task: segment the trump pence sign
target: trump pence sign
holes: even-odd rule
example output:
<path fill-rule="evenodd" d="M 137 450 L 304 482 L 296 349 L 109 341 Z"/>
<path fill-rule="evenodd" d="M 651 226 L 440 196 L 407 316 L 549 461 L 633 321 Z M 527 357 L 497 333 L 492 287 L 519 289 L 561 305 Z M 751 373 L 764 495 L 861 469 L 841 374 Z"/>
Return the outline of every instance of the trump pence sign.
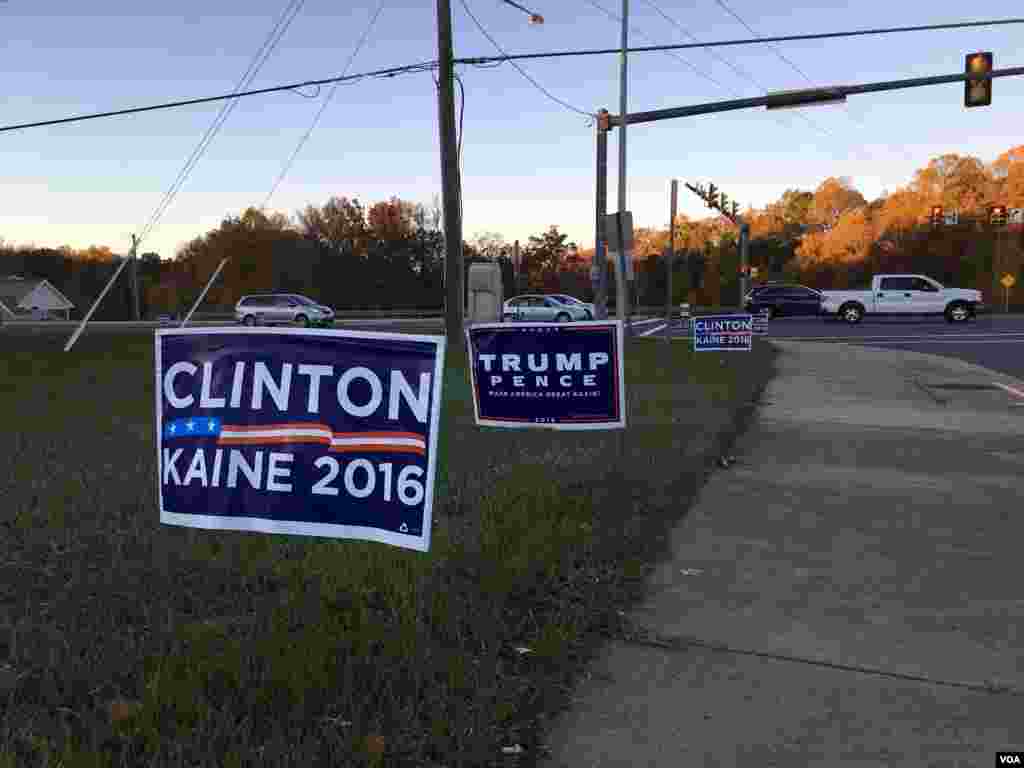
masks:
<path fill-rule="evenodd" d="M 429 550 L 444 351 L 444 337 L 331 330 L 214 328 L 156 331 L 156 413 L 160 522 L 182 526 L 371 540 L 422 551 Z"/>
<path fill-rule="evenodd" d="M 588 430 L 624 428 L 626 424 L 623 365 L 623 328 L 619 321 L 603 322 L 535 323 L 498 323 L 474 325 L 467 329 L 467 335 L 476 421 L 481 426 L 512 427 L 543 427 L 560 430 Z"/>

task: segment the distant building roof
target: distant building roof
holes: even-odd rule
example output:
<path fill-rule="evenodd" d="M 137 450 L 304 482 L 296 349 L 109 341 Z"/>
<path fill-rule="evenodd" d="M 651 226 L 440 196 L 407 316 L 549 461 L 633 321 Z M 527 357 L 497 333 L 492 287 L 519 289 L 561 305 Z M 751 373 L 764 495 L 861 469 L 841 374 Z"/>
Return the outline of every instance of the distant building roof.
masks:
<path fill-rule="evenodd" d="M 27 280 L 22 277 L 17 275 L 13 275 L 0 278 L 0 301 L 12 308 L 28 295 L 42 280 Z"/>
<path fill-rule="evenodd" d="M 15 310 L 25 298 L 40 286 L 45 285 L 47 289 L 70 309 L 75 305 L 70 300 L 47 280 L 38 278 L 28 278 L 18 275 L 0 277 L 0 315 L 6 314 L 13 315 Z"/>

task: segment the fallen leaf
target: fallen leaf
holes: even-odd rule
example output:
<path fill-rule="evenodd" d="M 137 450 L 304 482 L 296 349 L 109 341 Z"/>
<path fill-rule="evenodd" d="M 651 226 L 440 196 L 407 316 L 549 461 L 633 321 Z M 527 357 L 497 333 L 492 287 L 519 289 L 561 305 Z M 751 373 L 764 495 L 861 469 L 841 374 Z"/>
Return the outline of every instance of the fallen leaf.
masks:
<path fill-rule="evenodd" d="M 386 744 L 386 740 L 382 735 L 376 734 L 371 734 L 366 737 L 366 751 L 373 755 L 381 755 L 385 752 Z"/>
<path fill-rule="evenodd" d="M 131 700 L 121 699 L 114 699 L 108 706 L 108 712 L 111 721 L 115 723 L 123 722 L 132 718 L 140 711 L 142 706 L 140 702 Z"/>

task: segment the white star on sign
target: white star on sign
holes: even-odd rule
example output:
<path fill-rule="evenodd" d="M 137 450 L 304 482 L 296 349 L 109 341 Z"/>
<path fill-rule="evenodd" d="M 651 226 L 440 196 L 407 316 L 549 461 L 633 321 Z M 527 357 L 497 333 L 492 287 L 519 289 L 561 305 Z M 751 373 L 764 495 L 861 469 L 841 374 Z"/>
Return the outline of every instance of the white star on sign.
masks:
<path fill-rule="evenodd" d="M 170 426 L 168 431 L 173 434 L 176 430 L 176 425 L 172 424 Z"/>
<path fill-rule="evenodd" d="M 194 429 L 194 421 L 190 420 L 189 420 L 186 425 L 189 431 L 193 431 Z"/>
<path fill-rule="evenodd" d="M 211 419 L 208 423 L 208 431 L 213 432 L 215 429 L 215 422 Z"/>

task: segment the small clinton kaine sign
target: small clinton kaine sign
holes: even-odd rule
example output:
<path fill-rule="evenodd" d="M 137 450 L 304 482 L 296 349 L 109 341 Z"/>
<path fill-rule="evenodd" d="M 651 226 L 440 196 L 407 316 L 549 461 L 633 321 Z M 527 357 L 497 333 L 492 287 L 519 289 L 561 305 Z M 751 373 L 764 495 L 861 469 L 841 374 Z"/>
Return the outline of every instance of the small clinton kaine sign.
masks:
<path fill-rule="evenodd" d="M 694 351 L 750 351 L 752 347 L 752 338 L 754 331 L 754 323 L 753 316 L 749 314 L 724 314 L 694 317 L 693 326 Z"/>
<path fill-rule="evenodd" d="M 156 415 L 161 523 L 183 526 L 371 540 L 423 551 L 429 550 L 445 338 L 402 334 L 306 329 L 203 328 L 156 331 Z"/>

